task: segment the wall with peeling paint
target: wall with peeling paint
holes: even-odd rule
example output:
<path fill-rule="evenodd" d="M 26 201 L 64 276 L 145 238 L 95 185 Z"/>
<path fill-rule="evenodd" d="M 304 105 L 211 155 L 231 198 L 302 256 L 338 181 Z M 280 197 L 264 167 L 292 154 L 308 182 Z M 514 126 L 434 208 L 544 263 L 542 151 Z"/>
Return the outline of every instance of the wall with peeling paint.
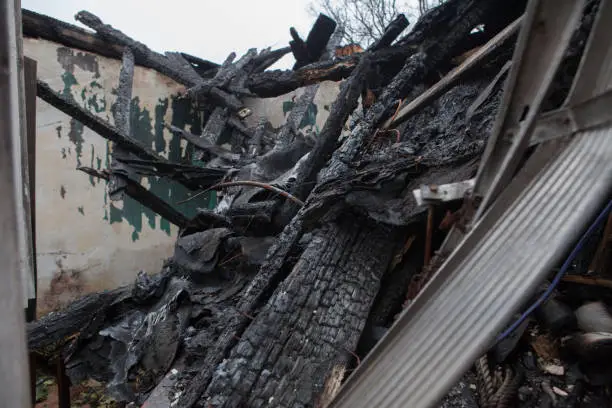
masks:
<path fill-rule="evenodd" d="M 81 165 L 102 169 L 110 164 L 110 144 L 104 139 L 38 98 L 37 105 L 36 190 L 37 249 L 39 314 L 54 310 L 85 293 L 110 288 L 131 282 L 140 269 L 152 274 L 160 270 L 164 260 L 171 255 L 177 231 L 175 226 L 128 197 L 118 202 L 110 202 L 105 182 L 75 170 Z M 23 54 L 38 61 L 38 77 L 59 92 L 112 123 L 112 113 L 121 62 L 40 39 L 25 38 Z M 184 87 L 152 70 L 136 66 L 134 76 L 131 122 L 132 136 L 148 145 L 162 156 L 174 161 L 188 161 L 190 147 L 163 127 L 165 122 L 197 134 L 201 133 L 203 117 L 188 101 L 179 96 Z M 247 104 L 254 112 L 252 120 L 265 115 L 274 127 L 281 127 L 292 100 L 303 92 L 299 90 L 277 98 L 248 100 Z M 310 111 L 310 119 L 303 124 L 317 133 L 327 118 L 330 105 L 338 91 L 337 83 L 329 82 L 320 87 Z M 141 182 L 171 205 L 190 196 L 191 192 L 179 184 L 164 179 L 150 178 Z M 189 217 L 195 214 L 196 208 L 214 205 L 206 196 L 176 207 Z"/>

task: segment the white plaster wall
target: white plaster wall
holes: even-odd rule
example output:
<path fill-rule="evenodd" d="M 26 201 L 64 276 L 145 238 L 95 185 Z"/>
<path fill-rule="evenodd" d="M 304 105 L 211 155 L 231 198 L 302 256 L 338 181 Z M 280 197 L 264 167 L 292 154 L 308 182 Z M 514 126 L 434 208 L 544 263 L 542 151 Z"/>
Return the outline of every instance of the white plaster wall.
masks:
<path fill-rule="evenodd" d="M 37 104 L 36 187 L 36 211 L 39 313 L 44 313 L 60 307 L 87 292 L 112 288 L 131 282 L 140 269 L 153 274 L 160 270 L 164 260 L 172 254 L 177 228 L 172 225 L 168 233 L 160 228 L 161 218 L 156 215 L 153 228 L 143 214 L 142 228 L 135 241 L 133 236 L 135 228 L 124 219 L 120 222 L 109 223 L 110 200 L 106 196 L 106 182 L 90 181 L 90 176 L 76 170 L 78 163 L 74 140 L 70 139 L 71 118 L 39 99 Z M 66 72 L 71 70 L 77 83 L 68 88 L 76 101 L 90 110 L 96 110 L 88 101 L 95 93 L 101 117 L 112 122 L 111 106 L 115 99 L 111 89 L 117 86 L 121 61 L 96 56 L 43 40 L 25 38 L 23 54 L 38 61 L 38 77 L 60 92 L 66 89 Z M 182 86 L 150 69 L 135 67 L 133 97 L 140 98 L 140 108 L 145 108 L 153 115 L 160 99 L 169 98 L 184 90 Z M 81 165 L 94 167 L 101 161 L 101 169 L 106 168 L 107 141 L 86 127 L 82 134 Z M 246 103 L 254 112 L 252 118 L 266 115 L 274 127 L 282 126 L 285 118 L 281 104 L 302 91 L 298 90 L 294 93 L 264 100 L 250 100 Z M 338 91 L 337 83 L 329 82 L 322 85 L 314 100 L 318 108 L 317 125 L 321 129 L 329 113 L 324 106 L 330 106 Z M 57 56 L 61 54 L 76 55 L 79 63 L 72 65 Z M 168 109 L 163 119 L 167 124 L 172 122 L 172 110 Z M 167 146 L 172 137 L 166 129 L 163 135 Z M 115 207 L 121 207 L 122 202 L 114 202 Z M 103 110 L 101 99 L 107 102 Z M 167 157 L 168 151 L 159 153 Z"/>

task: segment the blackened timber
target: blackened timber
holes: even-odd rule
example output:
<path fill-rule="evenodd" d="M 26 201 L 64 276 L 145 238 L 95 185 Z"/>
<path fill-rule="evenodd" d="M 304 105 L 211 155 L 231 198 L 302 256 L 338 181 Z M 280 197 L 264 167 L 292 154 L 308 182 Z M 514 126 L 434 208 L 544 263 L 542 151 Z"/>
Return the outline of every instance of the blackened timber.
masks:
<path fill-rule="evenodd" d="M 360 60 L 362 54 L 356 54 L 337 60 L 329 60 L 313 63 L 294 71 L 290 70 L 275 70 L 252 74 L 247 81 L 246 86 L 252 93 L 264 98 L 282 95 L 305 86 L 325 81 L 341 81 L 349 76 Z M 401 63 L 416 51 L 416 46 L 397 46 L 381 50 L 371 55 L 372 62 L 376 64 L 394 64 Z"/>
<path fill-rule="evenodd" d="M 139 183 L 121 174 L 102 171 L 87 167 L 79 167 L 78 169 L 92 176 L 100 178 L 105 180 L 109 180 L 113 177 L 120 179 L 124 187 L 125 193 L 141 204 L 175 225 L 181 228 L 185 227 L 188 223 L 188 219 L 170 205 L 156 195 L 145 188 Z"/>
<path fill-rule="evenodd" d="M 295 187 L 291 192 L 302 201 L 306 199 L 316 183 L 316 177 L 319 172 L 329 160 L 337 145 L 338 139 L 349 116 L 355 109 L 364 86 L 364 81 L 371 68 L 369 57 L 366 53 L 360 61 L 359 65 L 348 80 L 342 84 L 340 91 L 330 110 L 330 114 L 304 166 L 300 168 L 296 177 Z M 280 220 L 284 223 L 298 212 L 284 204 Z"/>
<path fill-rule="evenodd" d="M 200 137 L 200 138 L 204 139 L 204 143 L 207 144 L 217 145 L 219 141 L 227 122 L 228 116 L 224 109 L 220 107 L 216 107 L 213 111 L 208 119 Z M 201 152 L 196 152 L 193 157 L 197 160 L 202 160 L 202 156 Z"/>
<path fill-rule="evenodd" d="M 204 72 L 220 68 L 219 67 L 219 64 L 197 57 L 187 53 L 181 52 L 181 55 L 190 63 L 194 66 L 194 68 L 198 69 Z"/>
<path fill-rule="evenodd" d="M 237 312 L 228 316 L 228 321 L 223 331 L 215 343 L 213 350 L 209 352 L 195 377 L 191 380 L 178 401 L 178 407 L 191 408 L 199 401 L 209 384 L 214 372 L 237 341 L 251 321 L 248 316 L 252 316 L 255 310 L 266 301 L 266 294 L 274 290 L 283 278 L 283 265 L 291 252 L 297 244 L 302 234 L 302 226 L 301 217 L 296 216 L 281 233 L 277 240 L 269 250 L 264 263 L 260 268 L 258 273 L 245 290 L 236 308 Z"/>
<path fill-rule="evenodd" d="M 172 79 L 190 88 L 195 86 L 204 81 L 198 74 L 194 75 L 193 67 L 182 69 L 174 64 L 165 56 L 157 53 L 151 50 L 145 45 L 132 39 L 123 33 L 109 25 L 105 25 L 98 17 L 86 11 L 80 11 L 75 17 L 75 19 L 96 31 L 104 39 L 120 46 L 129 47 L 137 58 L 146 61 L 149 66 Z M 205 87 L 202 91 L 216 102 L 225 106 L 236 112 L 244 108 L 242 102 L 234 96 L 216 87 Z"/>
<path fill-rule="evenodd" d="M 264 52 L 260 53 L 253 61 L 254 67 L 252 72 L 261 72 L 265 70 L 271 66 L 287 54 L 291 52 L 291 47 L 284 47 L 272 51 Z"/>
<path fill-rule="evenodd" d="M 26 9 L 22 9 L 22 24 L 24 37 L 39 38 L 97 54 L 103 56 L 118 59 L 122 59 L 123 47 L 119 45 L 109 43 L 97 37 L 93 34 L 83 29 L 48 16 L 42 15 Z M 139 65 L 151 68 L 145 61 L 136 59 Z"/>
<path fill-rule="evenodd" d="M 346 218 L 325 226 L 315 234 L 298 262 L 243 334 L 225 361 L 223 376 L 217 371 L 204 395 L 214 407 L 233 408 L 244 406 L 318 406 L 326 390 L 325 382 L 339 370 L 342 374 L 336 380 L 341 381 L 353 354 L 385 271 L 393 255 L 395 234 L 386 226 L 364 223 L 347 213 Z M 239 383 L 225 381 L 226 377 L 242 379 Z"/>
<path fill-rule="evenodd" d="M 374 51 L 390 46 L 391 44 L 401 33 L 409 24 L 408 20 L 404 14 L 399 14 L 385 29 L 383 36 L 372 44 L 369 48 L 370 51 Z"/>
<path fill-rule="evenodd" d="M 293 40 L 289 43 L 297 63 L 292 68 L 297 69 L 312 62 L 318 61 L 325 51 L 327 44 L 333 33 L 336 27 L 336 21 L 323 14 L 319 15 L 308 35 L 305 42 L 298 35 L 296 30 L 292 27 L 290 31 Z"/>
<path fill-rule="evenodd" d="M 383 66 L 403 65 L 407 58 L 419 51 L 423 51 L 437 61 L 442 58 L 451 58 L 465 51 L 466 42 L 472 29 L 479 24 L 489 20 L 499 7 L 507 3 L 497 0 L 486 1 L 482 0 L 449 0 L 421 17 L 409 34 L 392 46 L 380 49 L 371 54 L 372 64 Z M 261 97 L 272 97 L 281 95 L 301 87 L 326 80 L 339 81 L 347 78 L 356 66 L 361 55 L 355 54 L 348 57 L 333 61 L 324 61 L 310 64 L 293 71 L 275 70 L 252 74 L 247 83 L 247 88 L 253 93 Z M 483 37 L 477 45 L 469 42 L 471 47 L 482 44 L 497 34 L 504 26 L 500 26 L 500 30 L 487 32 L 487 37 Z M 522 9 L 517 6 L 513 13 L 504 16 L 503 23 L 509 24 L 517 17 L 516 12 Z M 445 41 L 449 38 L 453 39 L 449 44 Z"/>
<path fill-rule="evenodd" d="M 130 49 L 126 48 L 123 55 L 122 62 L 122 66 L 119 77 L 119 84 L 117 90 L 117 100 L 113 107 L 112 112 L 114 117 L 115 125 L 123 134 L 130 135 L 130 117 L 134 68 L 134 56 Z M 122 158 L 124 159 L 129 158 L 130 153 L 120 146 L 115 144 L 112 153 L 112 157 L 110 166 L 114 173 L 121 173 L 129 177 L 132 172 L 128 167 L 117 159 Z M 123 193 L 126 187 L 126 183 L 123 179 L 111 174 L 108 186 L 109 196 L 111 200 L 115 201 L 123 198 Z"/>
<path fill-rule="evenodd" d="M 198 190 L 205 189 L 220 182 L 226 174 L 227 169 L 201 167 L 190 165 L 167 162 L 162 162 L 138 159 L 127 159 L 123 161 L 137 170 L 139 174 L 145 176 L 166 177 L 179 182 L 191 190 Z"/>
<path fill-rule="evenodd" d="M 53 106 L 91 129 L 106 139 L 114 142 L 126 150 L 135 154 L 140 157 L 157 162 L 167 162 L 166 159 L 158 155 L 144 145 L 121 132 L 115 127 L 86 110 L 82 108 L 75 103 L 67 99 L 50 88 L 48 84 L 39 80 L 37 83 L 37 96 Z"/>
<path fill-rule="evenodd" d="M 249 138 L 253 137 L 253 132 L 243 124 L 240 120 L 240 119 L 233 117 L 229 117 L 226 124 L 239 132 L 243 135 Z"/>
<path fill-rule="evenodd" d="M 240 155 L 234 153 L 222 147 L 212 144 L 204 138 L 198 136 L 172 125 L 165 126 L 171 131 L 184 139 L 198 148 L 206 151 L 210 153 L 215 156 L 222 158 L 226 160 L 234 161 L 238 161 L 240 159 Z"/>

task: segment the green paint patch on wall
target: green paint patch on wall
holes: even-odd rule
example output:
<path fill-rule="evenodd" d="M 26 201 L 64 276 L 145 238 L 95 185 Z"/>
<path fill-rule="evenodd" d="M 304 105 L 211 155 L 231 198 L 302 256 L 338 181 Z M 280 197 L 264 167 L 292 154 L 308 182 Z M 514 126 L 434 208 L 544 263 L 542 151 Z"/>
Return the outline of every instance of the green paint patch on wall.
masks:
<path fill-rule="evenodd" d="M 180 138 L 166 130 L 164 126 L 164 119 L 168 113 L 171 108 L 171 124 L 182 129 L 187 129 L 194 133 L 201 133 L 202 125 L 201 113 L 195 110 L 190 100 L 183 98 L 176 97 L 160 99 L 153 110 L 154 118 L 151 117 L 151 111 L 142 105 L 139 97 L 134 97 L 131 102 L 130 120 L 131 137 L 153 148 L 156 152 L 165 156 L 171 161 L 181 163 L 191 163 L 191 149 L 182 149 Z M 109 205 L 109 213 L 105 215 L 105 219 L 112 223 L 125 221 L 133 228 L 132 241 L 138 240 L 142 232 L 143 218 L 151 229 L 160 229 L 170 236 L 171 232 L 171 224 L 148 208 L 127 196 L 123 200 L 122 208 L 116 207 L 111 201 Z M 178 183 L 165 178 L 149 177 L 147 181 L 151 192 L 189 218 L 194 217 L 197 213 L 197 208 L 209 208 L 216 195 L 207 195 L 180 205 L 175 204 L 189 197 L 196 193 Z M 107 148 L 106 162 L 110 161 L 109 153 Z M 109 201 L 105 193 L 105 204 Z M 170 135 L 170 141 L 166 139 Z"/>
<path fill-rule="evenodd" d="M 302 129 L 308 126 L 311 126 L 316 129 L 318 134 L 318 128 L 316 124 L 316 120 L 318 113 L 318 109 L 316 105 L 312 101 L 308 106 L 305 114 L 298 128 Z M 293 100 L 289 100 L 282 103 L 283 116 L 291 111 L 295 105 L 295 103 Z"/>
<path fill-rule="evenodd" d="M 81 166 L 82 146 L 84 141 L 83 136 L 84 129 L 84 125 L 73 118 L 70 118 L 70 130 L 68 136 L 70 141 L 75 145 L 75 149 L 77 164 L 77 166 Z"/>
<path fill-rule="evenodd" d="M 64 86 L 62 92 L 61 91 L 62 96 L 69 100 L 74 101 L 74 98 L 72 94 L 72 86 L 77 85 L 78 85 L 78 83 L 74 75 L 70 72 L 69 71 L 65 71 L 62 75 L 62 80 L 64 84 Z"/>

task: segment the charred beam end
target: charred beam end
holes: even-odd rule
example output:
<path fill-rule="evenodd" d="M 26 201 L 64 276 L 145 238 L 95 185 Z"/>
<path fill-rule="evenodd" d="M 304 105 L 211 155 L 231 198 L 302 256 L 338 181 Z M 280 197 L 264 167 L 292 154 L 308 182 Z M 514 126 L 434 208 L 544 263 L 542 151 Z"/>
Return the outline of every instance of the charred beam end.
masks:
<path fill-rule="evenodd" d="M 181 137 L 193 145 L 198 148 L 209 152 L 214 155 L 230 161 L 237 161 L 240 159 L 240 155 L 234 153 L 224 148 L 210 143 L 205 139 L 200 136 L 198 136 L 172 125 L 164 125 L 167 129 Z"/>
<path fill-rule="evenodd" d="M 252 72 L 261 72 L 265 70 L 282 58 L 286 55 L 291 52 L 291 46 L 286 47 L 271 51 L 259 56 L 253 60 L 254 67 Z"/>
<path fill-rule="evenodd" d="M 369 47 L 369 51 L 375 51 L 390 46 L 393 41 L 399 36 L 404 29 L 408 27 L 409 23 L 408 19 L 406 18 L 404 14 L 399 14 L 386 28 L 382 37 Z"/>
<path fill-rule="evenodd" d="M 79 167 L 78 170 L 82 171 L 92 176 L 100 178 L 108 181 L 113 177 L 120 179 L 125 186 L 125 193 L 141 204 L 150 209 L 159 215 L 180 228 L 184 228 L 188 224 L 188 219 L 163 200 L 145 188 L 139 183 L 121 174 L 106 172 L 87 167 Z"/>
<path fill-rule="evenodd" d="M 350 114 L 354 111 L 357 106 L 365 78 L 371 67 L 369 55 L 365 54 L 361 59 L 358 66 L 353 72 L 351 76 L 342 86 L 339 94 L 332 105 L 330 114 L 317 140 L 317 142 L 310 154 L 307 162 L 298 176 L 295 184 L 296 186 L 294 193 L 299 199 L 305 199 L 313 188 L 316 180 L 316 176 L 330 158 L 336 147 L 338 138 Z"/>
<path fill-rule="evenodd" d="M 318 61 L 324 52 L 328 42 L 335 30 L 336 26 L 336 22 L 332 19 L 324 14 L 320 14 L 311 29 L 305 42 L 299 37 L 296 30 L 292 27 L 290 31 L 293 40 L 289 43 L 296 59 L 293 69 L 297 69 L 312 62 Z"/>
<path fill-rule="evenodd" d="M 152 68 L 174 80 L 188 87 L 192 88 L 203 82 L 203 79 L 195 72 L 191 66 L 187 67 L 179 67 L 174 64 L 165 56 L 153 51 L 143 44 L 134 40 L 120 31 L 109 25 L 105 25 L 98 17 L 86 11 L 81 11 L 75 15 L 75 19 L 96 31 L 101 37 L 112 43 L 122 46 L 130 48 L 137 59 L 145 61 Z M 199 92 L 211 97 L 215 102 L 227 107 L 236 112 L 240 112 L 244 107 L 241 101 L 234 96 L 216 87 L 204 87 Z"/>
<path fill-rule="evenodd" d="M 119 85 L 117 91 L 117 100 L 112 111 L 117 129 L 128 136 L 130 133 L 130 116 L 134 68 L 134 56 L 130 49 L 126 48 L 123 55 L 122 62 L 122 66 L 119 77 Z M 108 189 L 111 200 L 117 200 L 123 198 L 123 193 L 126 187 L 126 183 L 121 178 L 111 175 Z M 114 146 L 111 163 L 111 169 L 118 170 L 121 166 L 118 162 L 118 158 L 129 158 L 129 153 L 119 146 Z M 129 168 L 122 171 L 129 172 Z"/>
<path fill-rule="evenodd" d="M 94 115 L 68 99 L 52 90 L 45 82 L 39 80 L 37 83 L 37 96 L 54 107 L 78 121 L 106 139 L 115 143 L 126 150 L 135 154 L 140 157 L 157 162 L 166 162 L 168 161 L 135 140 L 126 135 L 113 126 Z"/>
<path fill-rule="evenodd" d="M 340 61 L 326 61 L 312 64 L 295 71 L 284 71 L 280 70 L 268 71 L 251 75 L 247 82 L 247 87 L 250 91 L 258 96 L 263 98 L 279 96 L 305 86 L 321 82 L 326 80 L 339 81 L 348 77 L 359 61 L 359 56 L 352 56 Z"/>
<path fill-rule="evenodd" d="M 22 9 L 22 21 L 23 33 L 25 37 L 40 38 L 101 55 L 107 57 L 118 59 L 122 59 L 123 47 L 116 44 L 110 44 L 97 37 L 92 33 L 80 28 L 48 16 L 42 15 L 26 9 Z M 144 61 L 136 59 L 138 64 L 147 67 L 152 68 Z"/>
<path fill-rule="evenodd" d="M 260 97 L 273 97 L 285 94 L 298 88 L 328 80 L 335 81 L 346 79 L 357 65 L 363 54 L 355 54 L 338 60 L 329 60 L 313 63 L 294 71 L 286 70 L 276 70 L 252 74 L 247 82 L 247 88 L 254 94 Z M 418 49 L 418 45 L 404 44 L 384 48 L 370 54 L 372 64 L 403 64 L 407 58 L 414 54 Z"/>
<path fill-rule="evenodd" d="M 196 56 L 191 55 L 187 53 L 181 52 L 182 57 L 194 66 L 194 67 L 203 71 L 207 71 L 213 69 L 219 69 L 219 64 L 206 60 L 200 58 Z"/>

